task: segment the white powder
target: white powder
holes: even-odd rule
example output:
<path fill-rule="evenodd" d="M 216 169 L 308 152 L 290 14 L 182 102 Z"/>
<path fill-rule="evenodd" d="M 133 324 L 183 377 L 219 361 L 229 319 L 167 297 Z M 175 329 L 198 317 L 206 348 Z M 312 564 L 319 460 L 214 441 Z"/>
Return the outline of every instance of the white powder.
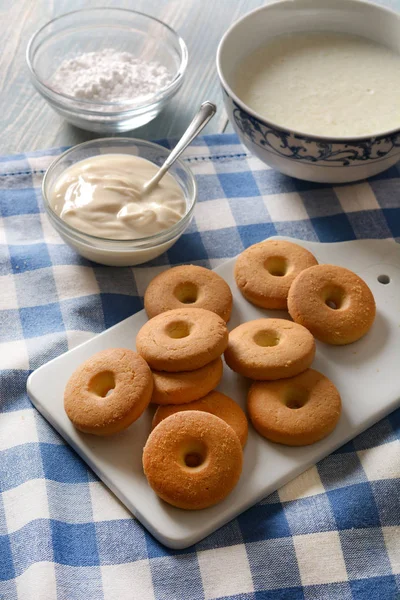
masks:
<path fill-rule="evenodd" d="M 124 100 L 135 100 L 140 97 L 155 93 L 170 83 L 173 77 L 166 67 L 155 61 L 148 62 L 135 58 L 130 52 L 120 52 L 110 48 L 97 52 L 92 52 L 81 54 L 75 58 L 63 61 L 50 80 L 50 84 L 55 91 L 80 99 L 110 102 Z"/>

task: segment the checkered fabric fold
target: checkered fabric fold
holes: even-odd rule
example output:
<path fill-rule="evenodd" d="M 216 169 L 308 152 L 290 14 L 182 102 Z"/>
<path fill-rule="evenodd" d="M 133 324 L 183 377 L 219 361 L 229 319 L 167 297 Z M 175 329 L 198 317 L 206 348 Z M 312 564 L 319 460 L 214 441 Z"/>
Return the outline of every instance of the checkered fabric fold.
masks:
<path fill-rule="evenodd" d="M 369 238 L 400 238 L 400 167 L 355 185 L 337 187 L 294 180 L 269 169 L 250 156 L 233 135 L 199 138 L 185 155 L 199 183 L 199 200 L 192 225 L 173 248 L 151 263 L 134 268 L 109 268 L 93 264 L 75 254 L 51 227 L 43 211 L 40 188 L 42 175 L 58 150 L 0 158 L 0 599 L 5 600 L 194 600 L 204 599 L 269 600 L 391 600 L 400 599 L 400 409 L 197 545 L 181 552 L 165 549 L 121 505 L 31 405 L 26 394 L 26 378 L 35 368 L 141 309 L 143 292 L 152 277 L 169 266 L 183 261 L 213 267 L 256 242 L 275 234 L 325 242 Z"/>

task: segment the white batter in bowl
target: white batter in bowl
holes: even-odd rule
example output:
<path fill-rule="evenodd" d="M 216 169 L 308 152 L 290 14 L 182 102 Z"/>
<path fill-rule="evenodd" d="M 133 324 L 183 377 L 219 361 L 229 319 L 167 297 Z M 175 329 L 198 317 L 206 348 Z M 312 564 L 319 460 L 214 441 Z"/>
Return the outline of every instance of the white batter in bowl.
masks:
<path fill-rule="evenodd" d="M 277 36 L 246 57 L 237 69 L 234 91 L 250 108 L 265 118 L 279 125 L 310 135 L 341 137 L 373 136 L 400 126 L 400 54 L 365 37 L 333 32 L 304 32 Z"/>

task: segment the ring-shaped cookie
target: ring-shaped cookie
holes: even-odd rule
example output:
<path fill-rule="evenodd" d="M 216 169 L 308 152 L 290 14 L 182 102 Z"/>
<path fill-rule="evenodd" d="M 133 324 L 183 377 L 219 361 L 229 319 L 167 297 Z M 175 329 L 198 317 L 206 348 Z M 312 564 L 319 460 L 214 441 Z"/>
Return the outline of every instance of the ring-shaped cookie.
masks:
<path fill-rule="evenodd" d="M 198 410 L 213 414 L 221 419 L 231 426 L 239 438 L 243 448 L 246 444 L 248 432 L 248 424 L 246 416 L 244 412 L 241 408 L 234 400 L 222 393 L 214 390 L 199 400 L 187 404 L 179 405 L 160 406 L 157 410 L 153 418 L 152 427 L 154 428 L 162 421 L 173 414 L 181 411 Z"/>
<path fill-rule="evenodd" d="M 316 258 L 307 250 L 298 244 L 281 240 L 268 240 L 249 247 L 237 258 L 234 271 L 235 280 L 239 290 L 248 301 L 259 307 L 270 309 L 286 309 L 289 290 L 292 283 L 296 276 L 303 270 L 314 265 L 318 264 Z"/>
<path fill-rule="evenodd" d="M 228 333 L 225 322 L 217 314 L 207 310 L 198 308 L 194 309 L 176 309 L 162 313 L 147 322 L 139 331 L 136 338 L 136 344 L 138 352 L 146 361 L 152 369 L 171 372 L 190 371 L 200 368 L 214 360 L 224 352 L 228 342 Z"/>
<path fill-rule="evenodd" d="M 143 451 L 143 468 L 149 484 L 158 496 L 173 506 L 185 509 L 202 509 L 213 505 L 224 499 L 232 490 L 238 481 L 242 470 L 242 448 L 238 437 L 232 428 L 221 419 L 209 413 L 195 410 L 176 413 L 163 420 L 150 434 Z"/>
<path fill-rule="evenodd" d="M 336 426 L 341 413 L 341 399 L 338 391 L 332 382 L 322 374 L 311 368 L 295 377 L 281 381 L 261 382 L 253 383 L 248 393 L 247 406 L 249 416 L 254 427 L 262 436 L 274 442 L 292 446 L 301 446 L 315 443 L 330 434 Z"/>
<path fill-rule="evenodd" d="M 234 371 L 248 378 L 258 380 L 275 380 L 294 376 L 308 368 L 314 359 L 315 351 L 315 340 L 308 330 L 300 325 L 284 319 L 270 319 L 264 318 L 243 323 L 230 332 L 228 346 L 224 354 L 227 365 Z"/>
<path fill-rule="evenodd" d="M 126 428 L 138 419 L 150 402 L 153 388 L 153 378 L 150 370 L 144 359 L 132 350 L 120 348 L 112 348 L 97 353 L 87 360 L 76 369 L 68 381 L 64 392 L 64 407 L 69 418 L 77 429 L 84 432 L 102 436 L 114 434 Z"/>
<path fill-rule="evenodd" d="M 180 308 L 202 308 L 216 313 L 227 322 L 230 318 L 232 307 L 232 294 L 229 286 L 222 277 L 213 271 L 200 266 L 192 265 L 184 265 L 171 268 L 157 275 L 149 284 L 144 295 L 144 307 L 150 319 L 164 311 Z"/>
<path fill-rule="evenodd" d="M 294 281 L 289 292 L 288 303 L 289 312 L 294 321 L 306 327 L 319 340 L 326 343 L 336 345 L 345 345 L 356 341 L 366 334 L 373 324 L 376 312 L 375 300 L 371 291 L 367 285 L 358 275 L 343 267 L 333 265 L 321 264 L 310 268 L 300 273 Z"/>
<path fill-rule="evenodd" d="M 219 384 L 223 374 L 223 360 L 219 357 L 213 361 L 202 367 L 193 371 L 189 371 L 174 373 L 170 373 L 163 371 L 153 371 L 154 388 L 151 403 L 161 405 L 179 405 L 192 402 L 205 396 Z"/>

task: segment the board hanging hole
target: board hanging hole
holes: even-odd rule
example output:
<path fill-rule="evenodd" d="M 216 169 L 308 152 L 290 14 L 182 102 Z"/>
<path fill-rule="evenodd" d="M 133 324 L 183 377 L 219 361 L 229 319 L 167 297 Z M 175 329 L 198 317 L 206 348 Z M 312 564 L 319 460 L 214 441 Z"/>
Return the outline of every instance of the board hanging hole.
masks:
<path fill-rule="evenodd" d="M 390 281 L 391 281 L 389 276 L 385 274 L 382 274 L 377 277 L 378 282 L 384 285 L 386 285 L 390 283 Z"/>

